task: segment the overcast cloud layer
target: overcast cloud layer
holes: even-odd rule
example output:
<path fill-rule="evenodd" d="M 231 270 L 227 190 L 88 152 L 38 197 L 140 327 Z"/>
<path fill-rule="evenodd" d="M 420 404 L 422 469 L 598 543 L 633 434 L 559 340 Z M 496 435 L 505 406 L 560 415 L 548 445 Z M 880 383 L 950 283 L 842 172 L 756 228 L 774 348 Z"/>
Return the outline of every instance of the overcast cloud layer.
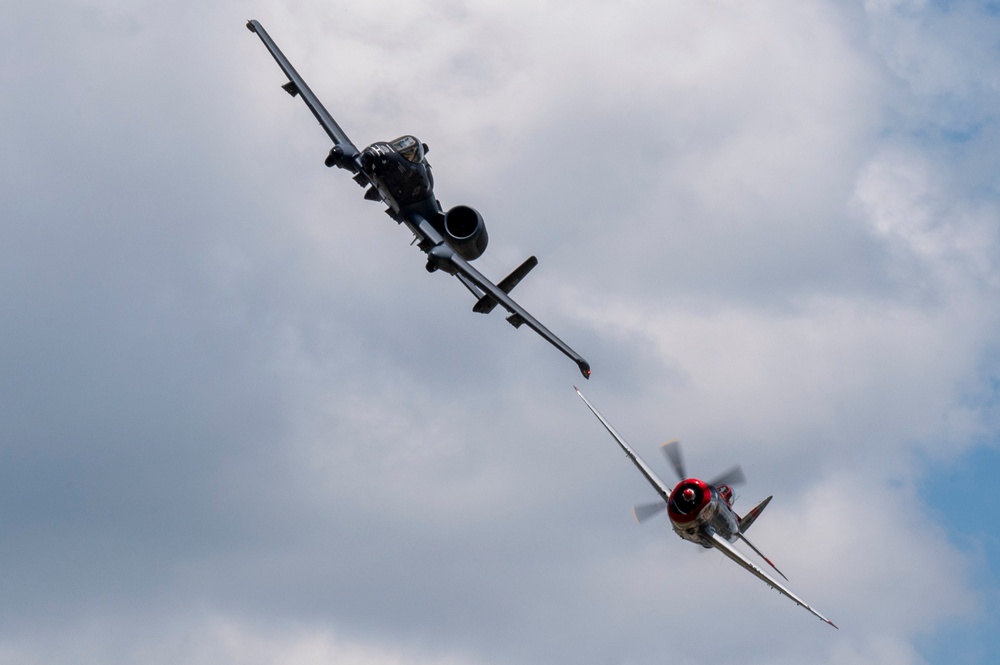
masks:
<path fill-rule="evenodd" d="M 673 663 L 982 663 L 995 658 L 1000 556 L 991 491 L 966 483 L 961 460 L 988 460 L 977 479 L 997 473 L 1000 288 L 1000 10 L 994 2 L 565 1 L 182 2 L 57 1 L 6 4 L 0 24 L 0 189 L 4 212 L 0 270 L 0 663 L 490 665 Z M 691 472 L 708 475 L 739 462 L 748 475 L 737 510 L 774 494 L 753 541 L 789 575 L 791 587 L 841 627 L 835 632 L 727 561 L 676 539 L 664 518 L 637 528 L 628 509 L 656 497 L 572 392 L 577 368 L 530 331 L 470 312 L 473 302 L 454 279 L 425 273 L 421 254 L 344 173 L 322 167 L 329 142 L 303 105 L 279 90 L 285 79 L 244 21 L 258 18 L 358 145 L 411 132 L 428 143 L 441 203 L 474 205 L 489 223 L 491 246 L 476 265 L 497 280 L 531 253 L 541 264 L 515 293 L 520 302 L 592 363 L 595 377 L 581 388 L 667 481 L 672 477 L 656 445 L 681 438 Z"/>

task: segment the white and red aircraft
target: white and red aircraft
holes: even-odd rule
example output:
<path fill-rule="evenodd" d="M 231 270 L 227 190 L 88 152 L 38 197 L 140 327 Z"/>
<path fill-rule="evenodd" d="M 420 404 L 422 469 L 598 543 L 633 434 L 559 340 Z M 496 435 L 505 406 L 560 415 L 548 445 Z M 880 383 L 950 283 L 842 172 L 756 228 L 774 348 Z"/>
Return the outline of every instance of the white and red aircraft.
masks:
<path fill-rule="evenodd" d="M 686 475 L 678 441 L 668 442 L 661 447 L 681 481 L 672 489 L 663 482 L 634 451 L 579 390 L 575 388 L 580 397 L 618 443 L 622 449 L 660 496 L 661 501 L 634 507 L 633 512 L 637 521 L 641 522 L 666 509 L 674 531 L 682 538 L 708 548 L 715 548 L 739 565 L 831 626 L 837 626 L 752 562 L 730 543 L 742 540 L 783 578 L 788 578 L 743 535 L 769 503 L 772 497 L 768 497 L 741 518 L 733 509 L 734 494 L 731 486 L 745 481 L 741 467 L 736 466 L 707 482 Z"/>

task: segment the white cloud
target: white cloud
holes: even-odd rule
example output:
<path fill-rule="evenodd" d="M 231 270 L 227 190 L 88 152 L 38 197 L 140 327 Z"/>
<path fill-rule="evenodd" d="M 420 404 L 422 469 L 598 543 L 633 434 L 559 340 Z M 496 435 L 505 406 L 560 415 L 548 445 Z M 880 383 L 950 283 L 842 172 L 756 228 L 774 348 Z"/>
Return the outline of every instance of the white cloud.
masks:
<path fill-rule="evenodd" d="M 864 213 L 877 235 L 883 239 L 905 266 L 910 256 L 920 263 L 905 274 L 899 275 L 899 279 L 913 279 L 916 287 L 945 288 L 952 292 L 974 290 L 979 284 L 990 289 L 998 287 L 997 253 L 1000 248 L 997 223 L 1000 215 L 995 203 L 981 203 L 965 198 L 954 200 L 947 173 L 935 173 L 922 155 L 888 151 L 869 163 L 859 179 L 857 196 Z M 967 283 L 954 284 L 957 279 Z"/>
<path fill-rule="evenodd" d="M 343 638 L 330 628 L 279 628 L 224 615 L 194 615 L 165 625 L 144 627 L 142 641 L 122 631 L 122 622 L 117 618 L 106 620 L 95 618 L 71 628 L 46 644 L 0 645 L 0 662 L 13 665 L 49 662 L 104 663 L 127 663 L 195 665 L 225 663 L 242 663 L 248 665 L 322 665 L 333 663 L 340 665 L 474 665 L 479 661 L 460 654 L 435 652 L 416 645 L 387 646 L 381 643 Z"/>
<path fill-rule="evenodd" d="M 0 637 L 2 662 L 498 663 L 696 661 L 802 662 L 920 662 L 919 639 L 980 611 L 971 559 L 952 545 L 934 502 L 913 490 L 923 458 L 949 459 L 997 432 L 989 381 L 996 374 L 997 161 L 988 138 L 997 60 L 988 21 L 919 3 L 641 2 L 373 2 L 347 6 L 303 1 L 170 9 L 70 1 L 58 21 L 21 7 L 13 50 L 24 55 L 3 106 L 6 194 L 16 210 L 1 256 L 0 305 L 14 314 L 0 336 L 0 406 L 7 428 L 3 490 L 6 613 Z M 428 142 L 443 203 L 468 202 L 486 213 L 493 243 L 481 267 L 498 277 L 531 252 L 543 262 L 516 296 L 595 365 L 587 393 L 666 477 L 655 443 L 683 438 L 692 471 L 708 474 L 739 461 L 750 475 L 744 501 L 776 494 L 753 539 L 791 576 L 792 588 L 843 626 L 839 635 L 715 554 L 702 556 L 664 527 L 633 527 L 627 505 L 651 499 L 643 481 L 572 395 L 573 365 L 530 333 L 470 312 L 471 301 L 453 279 L 426 273 L 408 239 L 340 173 L 322 168 L 326 140 L 301 103 L 280 92 L 281 74 L 242 21 L 259 18 L 358 144 L 412 131 Z"/>

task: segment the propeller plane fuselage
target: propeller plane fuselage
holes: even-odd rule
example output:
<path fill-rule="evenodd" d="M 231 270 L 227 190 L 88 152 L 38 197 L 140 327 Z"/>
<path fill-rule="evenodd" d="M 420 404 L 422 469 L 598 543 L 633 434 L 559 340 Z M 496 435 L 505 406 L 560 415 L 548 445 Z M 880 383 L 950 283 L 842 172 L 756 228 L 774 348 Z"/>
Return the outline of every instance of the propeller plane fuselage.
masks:
<path fill-rule="evenodd" d="M 710 529 L 732 543 L 739 535 L 739 519 L 732 507 L 732 492 L 726 484 L 717 488 L 702 480 L 695 478 L 687 478 L 679 483 L 670 493 L 666 508 L 669 518 L 675 532 L 682 538 L 711 549 L 712 545 L 705 542 L 704 534 Z M 729 500 L 724 495 L 724 490 L 728 490 Z"/>

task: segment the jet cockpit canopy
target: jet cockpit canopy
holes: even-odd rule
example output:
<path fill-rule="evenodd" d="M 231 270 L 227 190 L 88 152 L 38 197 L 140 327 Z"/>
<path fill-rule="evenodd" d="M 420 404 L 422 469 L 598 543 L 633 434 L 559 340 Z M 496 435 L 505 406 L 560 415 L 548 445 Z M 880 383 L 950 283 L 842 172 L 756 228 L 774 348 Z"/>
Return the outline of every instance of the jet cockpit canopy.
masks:
<path fill-rule="evenodd" d="M 425 150 L 424 145 L 412 135 L 405 135 L 390 142 L 390 146 L 406 159 L 412 163 L 419 163 L 424 160 Z"/>

